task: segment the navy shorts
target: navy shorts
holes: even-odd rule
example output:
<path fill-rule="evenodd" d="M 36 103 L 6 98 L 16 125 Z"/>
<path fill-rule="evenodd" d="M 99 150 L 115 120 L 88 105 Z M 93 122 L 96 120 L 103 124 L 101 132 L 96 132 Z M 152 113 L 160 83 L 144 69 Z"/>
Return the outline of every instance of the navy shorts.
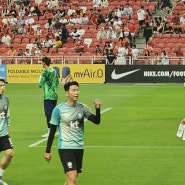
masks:
<path fill-rule="evenodd" d="M 58 150 L 60 158 L 60 159 L 64 169 L 65 174 L 66 173 L 70 171 L 76 170 L 78 174 L 79 173 L 83 172 L 82 171 L 82 163 L 84 150 L 82 149 L 60 149 Z"/>
<path fill-rule="evenodd" d="M 7 136 L 0 137 L 0 152 L 3 151 L 10 149 L 13 149 L 13 144 L 9 136 L 10 135 L 5 135 Z"/>
<path fill-rule="evenodd" d="M 45 115 L 51 115 L 53 110 L 55 107 L 57 103 L 57 100 L 44 100 L 44 107 Z"/>

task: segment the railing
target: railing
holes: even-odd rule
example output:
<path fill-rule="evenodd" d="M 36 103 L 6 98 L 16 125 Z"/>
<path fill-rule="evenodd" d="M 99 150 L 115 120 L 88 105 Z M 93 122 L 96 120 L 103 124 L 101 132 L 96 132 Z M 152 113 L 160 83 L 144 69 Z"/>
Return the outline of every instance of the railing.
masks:
<path fill-rule="evenodd" d="M 47 56 L 51 58 L 51 62 L 53 63 L 60 64 L 93 64 L 93 57 L 89 56 L 56 56 Z M 0 56 L 0 64 L 41 64 L 42 62 L 42 57 L 44 56 L 35 57 L 37 56 L 16 56 L 12 57 L 6 56 Z"/>
<path fill-rule="evenodd" d="M 82 56 L 76 55 L 78 56 L 47 56 L 51 58 L 51 62 L 57 64 L 108 64 L 107 58 L 106 57 L 102 57 L 86 56 Z M 156 58 L 154 57 L 139 56 L 135 61 L 132 57 L 117 57 L 117 59 L 114 64 L 117 65 L 159 65 L 160 59 L 156 60 Z M 7 56 L 0 56 L 0 64 L 41 64 L 42 60 L 41 62 L 43 56 L 30 56 L 32 57 L 26 56 L 17 56 L 13 57 Z M 185 57 L 169 57 L 169 65 L 185 65 Z"/>
<path fill-rule="evenodd" d="M 131 62 L 132 64 L 145 65 L 162 65 L 161 63 L 161 59 L 160 57 L 150 56 L 139 56 L 137 60 L 136 61 L 136 62 L 131 61 L 133 62 Z M 173 56 L 169 56 L 167 60 L 169 61 L 169 65 L 185 65 L 185 58 L 184 56 L 180 57 Z"/>

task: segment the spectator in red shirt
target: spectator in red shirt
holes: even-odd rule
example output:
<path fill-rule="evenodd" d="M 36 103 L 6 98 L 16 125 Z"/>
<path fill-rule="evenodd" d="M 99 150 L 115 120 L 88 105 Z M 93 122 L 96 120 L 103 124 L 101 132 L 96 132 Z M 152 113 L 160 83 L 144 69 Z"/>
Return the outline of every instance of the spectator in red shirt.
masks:
<path fill-rule="evenodd" d="M 153 40 L 153 37 L 150 37 L 147 43 L 147 48 L 149 49 L 153 49 L 155 44 Z"/>
<path fill-rule="evenodd" d="M 145 51 L 144 49 L 143 56 L 144 54 L 143 58 L 144 60 L 143 59 L 143 64 L 148 65 L 152 64 L 151 63 L 151 57 L 150 50 L 146 49 Z"/>
<path fill-rule="evenodd" d="M 4 35 L 4 30 L 3 32 L 0 28 L 0 44 L 2 39 L 2 38 Z"/>
<path fill-rule="evenodd" d="M 173 52 L 176 53 L 176 56 L 181 57 L 183 56 L 183 51 L 181 50 L 181 46 L 177 45 L 179 46 L 176 46 Z"/>
<path fill-rule="evenodd" d="M 177 13 L 171 20 L 171 24 L 175 25 L 180 24 L 180 20 L 179 13 Z"/>
<path fill-rule="evenodd" d="M 48 25 L 49 23 L 49 28 L 52 24 L 53 16 L 52 11 L 48 9 L 48 11 L 47 9 L 44 15 L 44 16 L 47 20 Z"/>
<path fill-rule="evenodd" d="M 2 22 L 2 18 L 0 16 L 0 28 L 2 29 L 4 26 L 4 22 Z"/>
<path fill-rule="evenodd" d="M 176 57 L 179 57 L 178 61 L 179 59 L 179 65 L 181 63 L 183 55 L 183 51 L 181 49 L 181 45 L 180 47 L 179 45 L 175 47 L 173 51 L 175 54 L 176 52 Z"/>
<path fill-rule="evenodd" d="M 32 35 L 34 35 L 34 30 L 31 25 L 28 25 L 27 34 Z"/>
<path fill-rule="evenodd" d="M 78 53 L 84 52 L 85 45 L 84 44 L 82 39 L 80 38 L 79 38 L 77 43 L 75 47 L 75 51 Z"/>
<path fill-rule="evenodd" d="M 97 22 L 98 18 L 96 13 L 93 13 L 91 17 L 90 16 L 90 21 L 93 25 L 97 25 Z"/>
<path fill-rule="evenodd" d="M 135 24 L 132 23 L 134 22 L 128 22 L 128 28 L 132 37 L 132 41 L 136 40 L 135 39 L 135 35 L 137 34 L 136 31 L 137 33 L 137 29 L 135 25 Z"/>

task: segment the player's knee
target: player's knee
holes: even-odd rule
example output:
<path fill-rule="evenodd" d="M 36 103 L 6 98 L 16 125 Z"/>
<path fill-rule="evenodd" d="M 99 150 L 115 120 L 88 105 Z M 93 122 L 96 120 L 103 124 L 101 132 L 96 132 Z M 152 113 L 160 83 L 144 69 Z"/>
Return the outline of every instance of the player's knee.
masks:
<path fill-rule="evenodd" d="M 76 184 L 77 182 L 77 173 L 76 172 L 72 172 L 74 173 L 67 174 L 67 182 L 70 184 Z"/>
<path fill-rule="evenodd" d="M 72 184 L 76 185 L 77 181 L 77 179 L 73 178 L 68 178 L 68 182 L 67 180 L 68 184 Z"/>
<path fill-rule="evenodd" d="M 12 159 L 14 155 L 14 153 L 13 149 L 8 149 L 10 150 L 6 150 L 5 155 L 6 155 L 8 159 Z"/>

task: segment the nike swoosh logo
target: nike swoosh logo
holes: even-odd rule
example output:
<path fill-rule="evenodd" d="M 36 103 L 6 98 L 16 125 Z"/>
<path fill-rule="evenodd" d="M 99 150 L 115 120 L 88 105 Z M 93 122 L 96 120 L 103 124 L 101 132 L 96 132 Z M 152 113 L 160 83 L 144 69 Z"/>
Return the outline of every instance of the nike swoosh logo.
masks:
<path fill-rule="evenodd" d="M 139 70 L 141 69 L 138 69 L 126 72 L 120 74 L 116 74 L 115 72 L 115 68 L 111 75 L 112 79 L 117 80 L 115 79 L 119 79 L 126 76 L 138 71 Z"/>

